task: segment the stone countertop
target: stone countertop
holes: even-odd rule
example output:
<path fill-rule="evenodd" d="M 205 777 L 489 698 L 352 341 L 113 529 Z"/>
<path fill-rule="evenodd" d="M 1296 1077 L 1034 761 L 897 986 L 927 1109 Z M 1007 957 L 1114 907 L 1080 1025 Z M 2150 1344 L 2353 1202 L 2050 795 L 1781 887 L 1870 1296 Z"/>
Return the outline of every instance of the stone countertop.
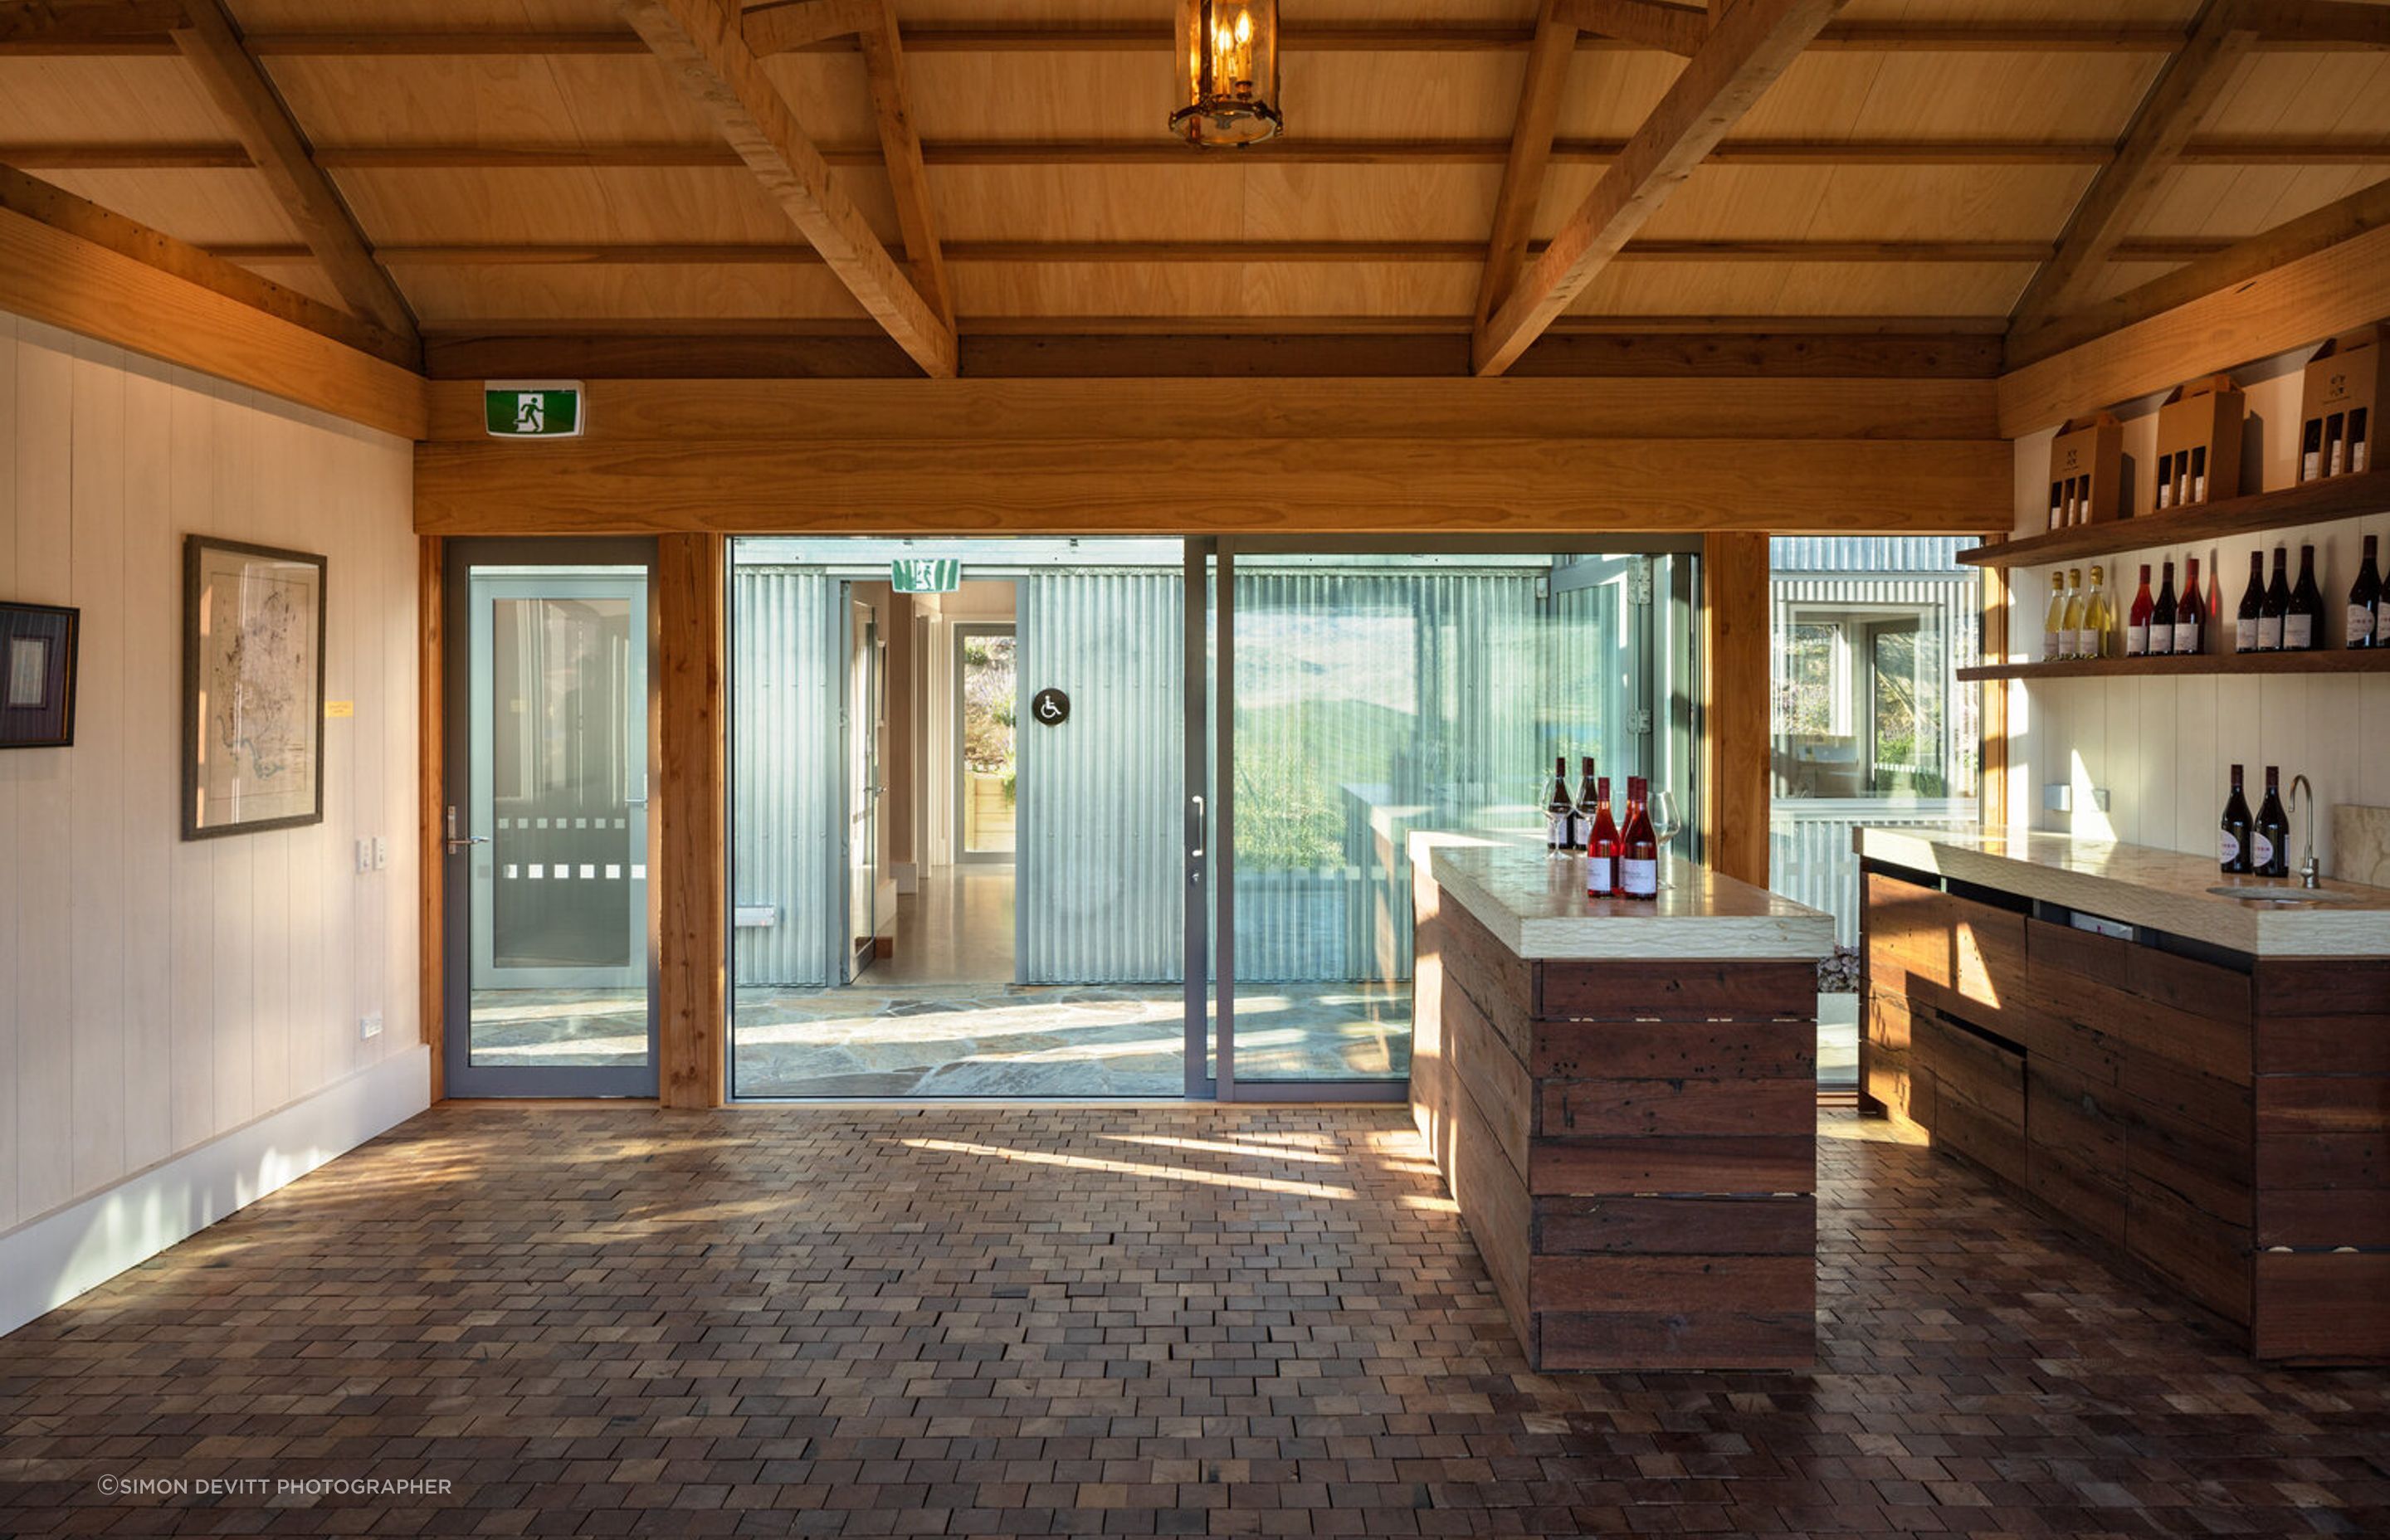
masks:
<path fill-rule="evenodd" d="M 2212 856 L 2029 830 L 1945 832 L 1891 828 L 1862 828 L 1854 832 L 1854 847 L 1862 858 L 1919 870 L 2147 929 L 2164 931 L 2254 956 L 2390 956 L 2390 891 L 2326 879 L 2323 889 L 2351 895 L 2353 902 L 2295 906 L 2252 902 L 2211 894 L 2208 888 L 2226 882 L 2253 882 L 2296 891 L 2298 880 L 2224 877 Z"/>
<path fill-rule="evenodd" d="M 1833 952 L 1835 930 L 1831 917 L 1692 863 L 1671 859 L 1664 867 L 1656 902 L 1587 898 L 1582 856 L 1549 857 L 1539 841 L 1423 830 L 1411 838 L 1414 866 L 1425 865 L 1447 900 L 1462 906 L 1514 954 L 1530 960 L 1820 959 Z"/>

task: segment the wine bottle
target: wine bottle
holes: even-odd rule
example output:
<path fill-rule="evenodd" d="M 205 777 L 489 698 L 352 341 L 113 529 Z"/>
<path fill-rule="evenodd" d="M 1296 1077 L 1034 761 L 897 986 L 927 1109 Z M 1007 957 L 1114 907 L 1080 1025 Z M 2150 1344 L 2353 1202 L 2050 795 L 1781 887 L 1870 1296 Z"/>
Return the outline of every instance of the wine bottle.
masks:
<path fill-rule="evenodd" d="M 2177 610 L 2178 601 L 2174 577 L 2174 563 L 2170 558 L 2162 563 L 2162 580 L 2153 609 L 2153 616 L 2148 650 L 2152 656 L 2168 656 L 2174 651 L 2172 619 Z"/>
<path fill-rule="evenodd" d="M 2173 634 L 2169 651 L 2176 656 L 2199 656 L 2204 650 L 2206 610 L 2200 582 L 2199 558 L 2190 556 L 2187 559 L 2187 581 L 2175 614 Z"/>
<path fill-rule="evenodd" d="M 2067 590 L 2061 631 L 2062 640 L 2062 656 L 2070 660 L 2082 656 L 2079 647 L 2085 610 L 2086 598 L 2080 569 L 2070 569 L 2067 574 Z"/>
<path fill-rule="evenodd" d="M 2145 563 L 2140 565 L 2138 590 L 2128 612 L 2126 637 L 2125 657 L 2140 657 L 2149 655 L 2151 648 L 2152 619 L 2155 609 L 2151 587 L 2151 567 Z"/>
<path fill-rule="evenodd" d="M 2269 652 L 2283 650 L 2284 621 L 2290 608 L 2290 587 L 2287 577 L 2287 549 L 2279 545 L 2275 550 L 2272 575 L 2266 588 L 2259 614 L 2257 650 Z"/>
<path fill-rule="evenodd" d="M 2113 645 L 2111 635 L 2117 620 L 2114 606 L 2105 585 L 2105 568 L 2099 563 L 2091 566 L 2091 587 L 2086 599 L 2083 628 L 2078 637 L 2078 656 L 2088 659 L 2097 659 L 2107 656 Z"/>
<path fill-rule="evenodd" d="M 1563 753 L 1556 761 L 1555 772 L 1547 789 L 1546 802 L 1548 816 L 1548 854 L 1558 855 L 1569 849 L 1574 807 L 1566 779 L 1565 758 Z"/>
<path fill-rule="evenodd" d="M 2363 538 L 2363 558 L 2360 571 L 2349 594 L 2345 622 L 2345 647 L 2350 649 L 2368 648 L 2384 644 L 2377 630 L 2377 612 L 2382 597 L 2382 586 L 2377 563 L 2377 536 L 2369 534 Z"/>
<path fill-rule="evenodd" d="M 2208 500 L 2207 468 L 2206 464 L 2207 449 L 2204 444 L 2191 450 L 2186 494 L 2180 501 L 2204 503 Z"/>
<path fill-rule="evenodd" d="M 2044 662 L 2059 661 L 2066 657 L 2071 644 L 2065 635 L 2067 603 L 2064 571 L 2052 571 L 2050 582 L 2051 593 L 2045 617 L 2045 627 L 2041 656 Z"/>
<path fill-rule="evenodd" d="M 2367 471 L 2370 456 L 2369 418 L 2371 409 L 2359 406 L 2351 412 L 2349 419 L 2349 468 L 2352 473 Z"/>
<path fill-rule="evenodd" d="M 2243 765 L 2234 763 L 2229 771 L 2230 791 L 2222 814 L 2219 844 L 2220 870 L 2224 875 L 2245 875 L 2253 870 L 2251 846 L 2252 818 L 2243 789 Z"/>
<path fill-rule="evenodd" d="M 2251 868 L 2256 876 L 2280 878 L 2288 876 L 2289 825 L 2279 793 L 2279 768 L 2270 764 L 2265 768 L 2266 792 L 2253 827 Z"/>
<path fill-rule="evenodd" d="M 2306 423 L 2303 435 L 2300 477 L 2302 482 L 2319 480 L 2322 474 L 2322 422 L 2320 418 L 2309 420 Z"/>
<path fill-rule="evenodd" d="M 1581 755 L 1581 775 L 1578 791 L 1574 801 L 1572 833 L 1572 849 L 1581 853 L 1587 851 L 1595 813 L 1596 783 L 1594 755 Z"/>
<path fill-rule="evenodd" d="M 2155 486 L 2154 510 L 2163 511 L 2174 507 L 2177 482 L 2176 468 L 2178 456 L 2168 454 L 2158 460 Z"/>
<path fill-rule="evenodd" d="M 1614 897 L 1618 892 L 1619 829 L 1613 820 L 1611 806 L 1611 780 L 1606 776 L 1599 778 L 1595 784 L 1593 821 L 1587 838 L 1587 892 L 1589 897 Z"/>
<path fill-rule="evenodd" d="M 2299 579 L 2291 591 L 2284 619 L 2283 648 L 2287 651 L 2313 650 L 2319 647 L 2321 639 L 2323 606 L 2314 570 L 2314 545 L 2303 544 Z"/>
<path fill-rule="evenodd" d="M 2235 651 L 2244 653 L 2259 651 L 2264 592 L 2262 551 L 2252 551 L 2250 558 L 2250 576 L 2238 608 Z"/>
<path fill-rule="evenodd" d="M 2324 422 L 2324 460 L 2326 476 L 2338 476 L 2345 472 L 2345 417 L 2340 414 L 2332 414 Z"/>
<path fill-rule="evenodd" d="M 1630 900 L 1656 900 L 1657 888 L 1657 842 L 1647 809 L 1648 783 L 1641 776 L 1629 778 L 1629 800 L 1626 822 L 1621 833 L 1620 895 Z"/>

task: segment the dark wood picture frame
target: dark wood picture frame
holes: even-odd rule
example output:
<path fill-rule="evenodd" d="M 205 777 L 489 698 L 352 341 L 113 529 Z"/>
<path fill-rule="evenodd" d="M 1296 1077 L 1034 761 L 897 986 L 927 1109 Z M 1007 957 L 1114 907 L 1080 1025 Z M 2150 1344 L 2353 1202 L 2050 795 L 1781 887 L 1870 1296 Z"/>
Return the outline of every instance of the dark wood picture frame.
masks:
<path fill-rule="evenodd" d="M 324 556 L 191 533 L 186 536 L 184 597 L 182 831 L 187 841 L 321 823 L 324 815 L 324 771 L 328 563 Z M 285 730 L 295 738 L 299 725 L 304 723 L 303 762 L 313 785 L 303 811 L 281 811 L 252 817 L 217 815 L 210 809 L 203 736 L 215 703 L 209 699 L 209 659 L 204 655 L 217 641 L 203 614 L 211 558 L 246 558 L 265 567 L 311 570 L 313 578 L 313 616 L 301 618 L 294 634 L 311 638 L 313 666 L 298 675 L 306 699 L 281 707 Z M 232 755 L 253 751 L 218 737 L 217 745 Z M 268 804 L 287 810 L 290 800 L 286 796 Z"/>
<path fill-rule="evenodd" d="M 72 747 L 78 688 L 79 609 L 0 600 L 0 750 Z"/>

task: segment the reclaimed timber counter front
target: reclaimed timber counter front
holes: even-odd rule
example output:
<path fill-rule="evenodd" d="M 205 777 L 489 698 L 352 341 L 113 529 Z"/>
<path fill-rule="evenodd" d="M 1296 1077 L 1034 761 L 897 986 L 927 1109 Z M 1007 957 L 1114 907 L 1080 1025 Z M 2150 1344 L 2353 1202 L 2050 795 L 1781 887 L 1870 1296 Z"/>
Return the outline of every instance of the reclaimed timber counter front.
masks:
<path fill-rule="evenodd" d="M 1675 863 L 1656 904 L 1587 899 L 1582 859 L 1424 834 L 1412 837 L 1416 918 L 1415 1031 L 1410 1085 L 1411 1107 L 1532 1365 L 1539 1370 L 1798 1367 L 1813 1362 L 1815 1336 L 1815 964 L 1833 947 L 1831 918 L 1699 866 Z"/>
<path fill-rule="evenodd" d="M 2326 882 L 2344 901 L 2315 908 L 2253 905 L 2206 892 L 2222 879 L 2209 857 L 2040 832 L 1939 833 L 1867 828 L 1855 836 L 1863 871 L 1867 1001 L 1860 1059 L 1864 1103 L 1924 1127 L 1934 1148 L 1986 1172 L 2022 1200 L 2209 1311 L 2261 1361 L 2294 1365 L 2390 1363 L 2390 892 Z"/>

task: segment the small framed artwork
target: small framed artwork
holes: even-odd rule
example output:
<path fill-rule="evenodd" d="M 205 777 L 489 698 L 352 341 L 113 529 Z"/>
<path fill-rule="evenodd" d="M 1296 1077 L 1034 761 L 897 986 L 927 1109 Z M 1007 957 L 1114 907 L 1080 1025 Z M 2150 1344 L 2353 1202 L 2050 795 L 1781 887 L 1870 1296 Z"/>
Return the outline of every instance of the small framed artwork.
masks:
<path fill-rule="evenodd" d="M 190 841 L 315 823 L 322 821 L 326 559 L 323 556 L 190 535 L 185 545 L 183 833 Z"/>
<path fill-rule="evenodd" d="M 0 749 L 68 747 L 73 744 L 79 611 L 70 608 L 0 602 Z"/>

